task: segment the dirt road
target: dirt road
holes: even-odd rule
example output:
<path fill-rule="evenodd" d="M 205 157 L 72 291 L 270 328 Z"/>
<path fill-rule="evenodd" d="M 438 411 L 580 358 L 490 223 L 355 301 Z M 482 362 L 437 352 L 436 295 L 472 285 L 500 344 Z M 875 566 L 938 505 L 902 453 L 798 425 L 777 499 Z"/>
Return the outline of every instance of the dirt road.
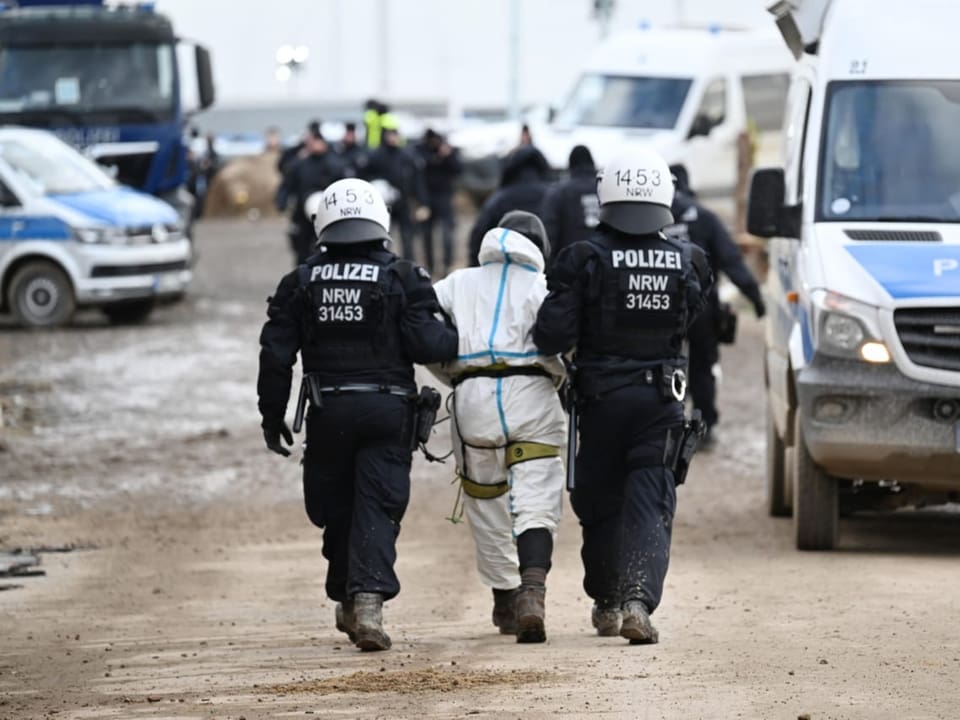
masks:
<path fill-rule="evenodd" d="M 655 617 L 662 644 L 642 648 L 590 635 L 589 603 L 581 591 L 577 525 L 567 507 L 548 590 L 548 643 L 523 647 L 493 633 L 488 592 L 477 580 L 467 527 L 446 522 L 454 497 L 450 466 L 415 465 L 412 503 L 398 543 L 403 591 L 385 612 L 395 648 L 389 653 L 361 654 L 332 629 L 332 605 L 324 599 L 319 535 L 302 513 L 297 462 L 283 460 L 262 449 L 255 406 L 256 340 L 267 295 L 288 262 L 279 224 L 206 223 L 197 232 L 202 261 L 190 301 L 161 310 L 141 328 L 108 328 L 92 313 L 71 329 L 35 334 L 0 327 L 0 548 L 74 545 L 74 552 L 43 554 L 46 576 L 0 581 L 24 586 L 0 594 L 0 718 L 453 718 L 468 717 L 777 718 L 955 718 L 960 716 L 960 571 L 960 518 L 943 512 L 843 520 L 840 552 L 803 555 L 792 550 L 789 520 L 772 520 L 763 513 L 761 325 L 746 319 L 740 344 L 724 353 L 722 444 L 700 458 L 680 494 L 671 571 L 663 604 Z"/>

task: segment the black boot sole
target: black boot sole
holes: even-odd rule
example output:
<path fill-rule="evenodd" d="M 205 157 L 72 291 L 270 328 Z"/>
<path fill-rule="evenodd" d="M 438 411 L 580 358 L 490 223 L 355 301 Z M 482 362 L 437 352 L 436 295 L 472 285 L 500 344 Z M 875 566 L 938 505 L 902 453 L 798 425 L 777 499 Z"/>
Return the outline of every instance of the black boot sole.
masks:
<path fill-rule="evenodd" d="M 356 632 L 348 628 L 344 625 L 340 623 L 336 623 L 336 629 L 341 632 L 347 635 L 351 643 L 357 643 L 357 637 Z"/>
<path fill-rule="evenodd" d="M 516 635 L 518 643 L 540 643 L 545 642 L 546 638 L 544 623 L 542 618 L 534 616 L 519 619 Z"/>
<path fill-rule="evenodd" d="M 357 631 L 355 643 L 358 648 L 364 652 L 383 651 L 390 649 L 392 644 L 390 638 L 385 633 L 379 632 L 369 632 Z"/>
<path fill-rule="evenodd" d="M 642 628 L 636 627 L 625 626 L 621 628 L 619 635 L 629 640 L 631 645 L 646 645 L 658 643 L 658 634 L 655 629 L 652 633 Z"/>

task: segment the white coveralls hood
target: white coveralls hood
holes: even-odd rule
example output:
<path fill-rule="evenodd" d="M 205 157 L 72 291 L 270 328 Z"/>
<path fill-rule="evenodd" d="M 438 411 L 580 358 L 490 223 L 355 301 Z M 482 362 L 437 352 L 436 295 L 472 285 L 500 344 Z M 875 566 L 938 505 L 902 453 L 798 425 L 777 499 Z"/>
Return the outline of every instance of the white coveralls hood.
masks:
<path fill-rule="evenodd" d="M 509 375 L 501 377 L 471 377 L 457 383 L 451 432 L 458 471 L 472 482 L 486 486 L 501 485 L 509 490 L 494 498 L 477 498 L 465 493 L 464 506 L 476 542 L 478 567 L 483 582 L 496 589 L 512 589 L 521 585 L 515 538 L 527 530 L 542 528 L 555 533 L 560 518 L 564 477 L 563 452 L 566 439 L 566 419 L 555 387 L 566 375 L 560 357 L 540 355 L 531 337 L 538 311 L 547 294 L 543 258 L 536 245 L 512 229 L 496 228 L 486 233 L 479 252 L 480 267 L 456 271 L 434 286 L 440 304 L 459 329 L 459 357 L 454 361 L 429 368 L 446 383 L 478 371 L 539 367 L 540 374 Z M 507 444 L 519 442 L 538 443 L 559 449 L 556 455 L 507 465 Z"/>
<path fill-rule="evenodd" d="M 478 258 L 482 266 L 457 271 L 437 283 L 435 289 L 441 306 L 454 320 L 460 334 L 458 359 L 430 369 L 447 383 L 468 369 L 500 364 L 513 366 L 540 365 L 560 382 L 566 375 L 560 357 L 540 355 L 533 341 L 532 332 L 537 312 L 547 293 L 543 257 L 536 245 L 517 232 L 501 228 L 493 228 L 484 236 Z"/>

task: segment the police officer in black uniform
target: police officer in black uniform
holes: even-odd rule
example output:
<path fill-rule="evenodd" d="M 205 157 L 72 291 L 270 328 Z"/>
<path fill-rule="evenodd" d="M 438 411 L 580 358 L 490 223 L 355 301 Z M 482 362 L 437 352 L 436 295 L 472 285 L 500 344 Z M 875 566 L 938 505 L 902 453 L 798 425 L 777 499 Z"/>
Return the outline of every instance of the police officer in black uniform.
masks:
<path fill-rule="evenodd" d="M 394 571 L 395 543 L 409 497 L 409 478 L 417 409 L 413 363 L 435 363 L 453 359 L 457 355 L 458 333 L 436 318 L 439 306 L 427 272 L 387 251 L 389 214 L 380 196 L 368 182 L 347 178 L 331 185 L 325 192 L 315 221 L 321 249 L 282 280 L 268 307 L 268 319 L 262 330 L 258 392 L 264 438 L 268 449 L 288 457 L 292 435 L 284 420 L 296 356 L 301 353 L 305 378 L 300 400 L 309 404 L 303 477 L 306 511 L 311 521 L 323 530 L 323 555 L 329 561 L 325 592 L 337 602 L 336 623 L 362 650 L 386 650 L 391 640 L 382 628 L 382 602 L 396 596 L 400 587 Z"/>
<path fill-rule="evenodd" d="M 478 265 L 480 248 L 484 237 L 489 230 L 493 229 L 505 214 L 514 210 L 521 210 L 535 214 L 539 213 L 544 196 L 548 188 L 549 165 L 541 151 L 531 144 L 522 144 L 510 152 L 506 159 L 502 170 L 499 189 L 486 199 L 470 232 L 469 241 L 468 259 L 471 265 Z"/>
<path fill-rule="evenodd" d="M 319 202 L 319 196 L 330 184 L 347 176 L 348 172 L 346 167 L 335 153 L 331 150 L 317 127 L 310 126 L 304 141 L 304 155 L 292 163 L 283 178 L 275 199 L 276 207 L 283 212 L 289 203 L 293 203 L 289 235 L 298 265 L 303 263 L 312 252 L 316 241 L 316 234 L 310 217 L 317 211 L 310 203 L 312 196 Z"/>
<path fill-rule="evenodd" d="M 673 451 L 684 428 L 683 405 L 685 360 L 682 355 L 683 338 L 694 317 L 703 309 L 712 279 L 707 261 L 697 246 L 665 237 L 660 231 L 674 221 L 670 212 L 674 189 L 667 165 L 657 153 L 644 148 L 624 155 L 607 164 L 598 183 L 601 222 L 591 240 L 574 244 L 560 253 L 548 276 L 549 294 L 540 309 L 533 341 L 544 354 L 565 353 L 576 348 L 576 406 L 580 416 L 580 447 L 576 462 L 576 483 L 570 500 L 583 529 L 584 589 L 595 602 L 591 620 L 601 636 L 621 635 L 634 643 L 656 643 L 659 635 L 648 617 L 659 605 L 667 569 L 676 496 Z"/>
<path fill-rule="evenodd" d="M 723 272 L 753 305 L 757 318 L 764 317 L 766 310 L 761 290 L 756 280 L 744 263 L 742 254 L 717 215 L 698 202 L 689 185 L 688 175 L 683 165 L 672 165 L 670 169 L 676 180 L 676 191 L 672 209 L 676 224 L 665 230 L 668 235 L 692 241 L 704 250 L 714 275 Z M 720 418 L 716 405 L 716 380 L 712 368 L 720 360 L 718 333 L 718 325 L 721 314 L 730 310 L 721 306 L 717 285 L 710 290 L 708 306 L 689 329 L 689 391 L 695 408 L 701 411 L 703 420 L 708 429 L 702 445 L 709 446 L 714 443 L 713 428 Z"/>
<path fill-rule="evenodd" d="M 379 147 L 371 152 L 361 176 L 366 179 L 387 181 L 397 195 L 390 200 L 392 217 L 400 234 L 404 258 L 414 260 L 415 224 L 429 219 L 429 200 L 424 178 L 424 164 L 418 153 L 403 145 L 396 121 L 390 117 L 382 118 L 382 142 Z"/>
<path fill-rule="evenodd" d="M 540 216 L 556 253 L 575 242 L 589 239 L 599 222 L 599 203 L 596 191 L 596 170 L 593 158 L 588 148 L 582 145 L 577 145 L 570 152 L 568 165 L 569 177 L 550 187 L 543 200 Z"/>

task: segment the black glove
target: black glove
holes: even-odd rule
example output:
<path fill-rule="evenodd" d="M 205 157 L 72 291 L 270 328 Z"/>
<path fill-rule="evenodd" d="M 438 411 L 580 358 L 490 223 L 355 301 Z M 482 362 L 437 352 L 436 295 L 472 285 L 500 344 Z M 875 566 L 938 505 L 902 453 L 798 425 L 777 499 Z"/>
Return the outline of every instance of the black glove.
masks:
<path fill-rule="evenodd" d="M 766 313 L 766 309 L 765 304 L 762 297 L 757 297 L 754 301 L 754 307 L 757 319 L 759 319 L 764 317 Z"/>
<path fill-rule="evenodd" d="M 263 434 L 266 445 L 268 449 L 284 457 L 288 457 L 292 454 L 280 441 L 282 436 L 288 445 L 293 446 L 293 437 L 289 428 L 286 423 L 281 421 L 280 425 L 272 425 L 263 427 Z"/>

